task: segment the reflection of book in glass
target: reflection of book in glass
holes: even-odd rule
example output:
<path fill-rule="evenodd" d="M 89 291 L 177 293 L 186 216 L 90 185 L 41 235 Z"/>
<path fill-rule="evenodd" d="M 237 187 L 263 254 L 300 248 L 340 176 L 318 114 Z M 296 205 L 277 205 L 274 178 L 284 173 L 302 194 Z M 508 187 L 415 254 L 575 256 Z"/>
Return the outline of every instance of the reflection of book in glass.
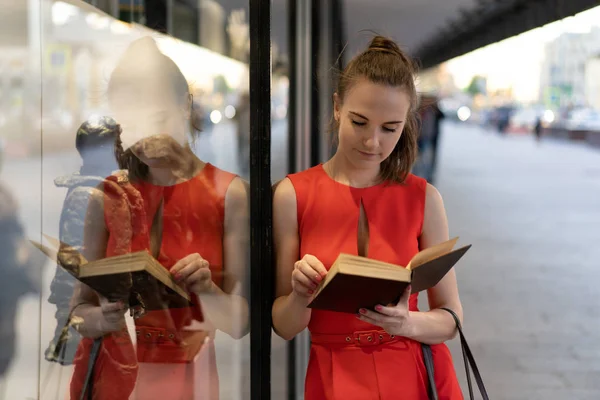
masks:
<path fill-rule="evenodd" d="M 51 237 L 44 235 L 52 247 L 49 247 L 33 240 L 29 241 L 51 259 L 56 262 L 78 280 L 91 288 L 112 302 L 122 301 L 132 309 L 132 313 L 161 309 L 191 306 L 190 297 L 186 291 L 176 283 L 169 272 L 153 257 L 146 251 L 142 251 L 110 257 L 88 262 L 78 251 L 71 246 Z"/>
<path fill-rule="evenodd" d="M 415 255 L 406 267 L 391 264 L 363 257 L 346 254 L 340 254 L 319 286 L 313 300 L 308 306 L 311 308 L 349 313 L 358 313 L 360 308 L 373 309 L 377 304 L 387 305 L 396 303 L 409 283 L 413 294 L 433 287 L 441 280 L 470 248 L 471 244 L 454 250 L 458 237 L 450 240 L 423 250 Z"/>

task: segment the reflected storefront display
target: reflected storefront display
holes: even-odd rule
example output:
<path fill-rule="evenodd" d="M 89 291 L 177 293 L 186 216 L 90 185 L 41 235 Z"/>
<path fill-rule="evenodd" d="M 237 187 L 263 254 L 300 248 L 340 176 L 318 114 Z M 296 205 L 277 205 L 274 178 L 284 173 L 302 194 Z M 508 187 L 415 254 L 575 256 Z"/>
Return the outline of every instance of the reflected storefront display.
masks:
<path fill-rule="evenodd" d="M 14 9 L 15 15 L 28 22 L 29 31 L 23 32 L 21 44 L 3 54 L 0 101 L 3 106 L 0 113 L 4 190 L 15 198 L 15 218 L 21 217 L 21 237 L 57 250 L 59 256 L 51 259 L 30 244 L 26 253 L 14 252 L 21 264 L 7 265 L 7 274 L 21 266 L 23 282 L 3 308 L 3 322 L 12 322 L 13 334 L 7 335 L 6 343 L 15 342 L 14 351 L 2 355 L 1 398 L 79 398 L 90 393 L 96 398 L 151 398 L 158 393 L 179 398 L 241 399 L 249 397 L 250 364 L 248 288 L 249 267 L 248 196 L 249 103 L 248 29 L 247 16 L 215 1 L 198 2 L 193 8 L 201 18 L 189 18 L 189 6 L 179 1 L 165 30 L 150 26 L 156 14 L 146 12 L 153 1 L 120 2 L 31 0 Z M 143 317 L 127 310 L 136 303 L 130 295 L 118 304 L 91 291 L 64 268 L 65 257 L 80 254 L 86 261 L 124 255 L 146 250 L 162 264 L 169 277 L 189 293 L 193 302 L 189 308 L 179 308 L 161 298 L 159 310 L 142 310 Z M 220 30 L 200 29 L 200 22 L 214 14 L 221 10 L 224 24 Z M 132 47 L 149 40 L 156 50 L 133 54 Z M 165 74 L 165 68 L 173 73 L 171 81 Z M 243 36 L 232 42 L 231 35 Z M 3 236 L 3 245 L 11 241 Z"/>

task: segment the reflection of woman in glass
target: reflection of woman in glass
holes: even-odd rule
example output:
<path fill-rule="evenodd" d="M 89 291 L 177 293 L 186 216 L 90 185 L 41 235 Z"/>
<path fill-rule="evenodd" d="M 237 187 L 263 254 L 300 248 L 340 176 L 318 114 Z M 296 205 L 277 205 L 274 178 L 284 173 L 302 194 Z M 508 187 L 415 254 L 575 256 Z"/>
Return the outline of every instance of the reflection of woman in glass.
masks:
<path fill-rule="evenodd" d="M 250 138 L 249 134 L 250 126 L 250 97 L 248 92 L 244 92 L 240 96 L 236 111 L 235 117 L 237 125 L 237 145 L 239 165 L 245 175 L 248 171 L 249 166 Z"/>
<path fill-rule="evenodd" d="M 113 72 L 109 85 L 109 100 L 122 129 L 116 152 L 120 167 L 128 170 L 133 191 L 128 188 L 131 223 L 126 224 L 114 214 L 120 214 L 119 203 L 109 195 L 90 204 L 85 239 L 85 255 L 89 260 L 145 249 L 149 250 L 191 294 L 195 304 L 191 307 L 152 310 L 136 320 L 137 362 L 132 362 L 124 329 L 125 304 L 108 302 L 83 285 L 74 299 L 75 313 L 85 319 L 80 328 L 87 348 L 80 348 L 80 357 L 72 383 L 72 397 L 79 396 L 84 380 L 92 338 L 104 337 L 102 347 L 92 378 L 94 399 L 126 400 L 132 391 L 135 399 L 218 399 L 218 384 L 213 342 L 214 330 L 218 329 L 237 339 L 246 333 L 248 325 L 248 306 L 243 294 L 245 270 L 247 263 L 248 202 L 246 186 L 241 179 L 198 159 L 188 145 L 192 101 L 185 78 L 174 62 L 160 52 L 152 39 L 144 38 L 132 44 Z M 115 179 L 109 180 L 104 192 L 115 192 L 110 185 Z M 120 365 L 105 360 L 121 361 Z"/>

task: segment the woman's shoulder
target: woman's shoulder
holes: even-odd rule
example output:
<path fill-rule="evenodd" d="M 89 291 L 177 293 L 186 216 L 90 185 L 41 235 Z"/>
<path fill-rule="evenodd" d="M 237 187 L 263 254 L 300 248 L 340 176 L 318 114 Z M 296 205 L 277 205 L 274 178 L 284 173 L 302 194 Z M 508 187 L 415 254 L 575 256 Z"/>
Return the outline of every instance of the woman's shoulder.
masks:
<path fill-rule="evenodd" d="M 245 208 L 249 205 L 250 189 L 249 183 L 237 174 L 219 168 L 207 162 L 200 172 L 191 181 L 192 187 L 196 190 L 203 192 L 204 205 L 208 201 L 209 203 L 216 204 L 224 210 L 231 209 Z"/>
<path fill-rule="evenodd" d="M 377 186 L 378 193 L 385 197 L 396 198 L 400 196 L 404 198 L 412 198 L 424 202 L 428 188 L 428 182 L 424 179 L 413 174 L 409 173 L 406 177 L 403 182 L 399 183 L 387 181 L 387 183 Z"/>
<path fill-rule="evenodd" d="M 318 164 L 305 170 L 289 174 L 285 177 L 292 179 L 290 180 L 303 179 L 310 179 L 314 178 L 320 174 L 323 170 L 323 168 L 322 164 Z"/>
<path fill-rule="evenodd" d="M 319 178 L 319 169 L 322 169 L 321 165 L 318 165 L 299 172 L 287 174 L 285 178 L 275 183 L 272 188 L 275 199 L 283 200 L 287 199 L 288 202 L 296 197 L 297 191 L 302 189 L 303 186 L 309 185 L 315 182 L 315 178 Z"/>
<path fill-rule="evenodd" d="M 315 185 L 321 179 L 324 177 L 324 171 L 322 165 L 323 164 L 319 164 L 302 171 L 294 173 L 288 174 L 282 183 L 287 181 L 296 192 L 304 188 Z"/>
<path fill-rule="evenodd" d="M 289 175 L 280 181 L 273 185 L 273 203 L 275 207 L 294 207 L 295 210 L 296 202 L 296 191 L 292 180 Z"/>
<path fill-rule="evenodd" d="M 216 166 L 210 163 L 206 163 L 199 174 L 200 175 L 204 174 L 205 175 L 213 176 L 217 179 L 221 179 L 232 180 L 239 176 L 232 172 L 227 171 Z"/>
<path fill-rule="evenodd" d="M 412 173 L 409 173 L 406 178 L 404 183 L 407 187 L 415 189 L 421 191 L 425 192 L 429 183 L 428 184 L 427 180 Z"/>
<path fill-rule="evenodd" d="M 224 170 L 209 163 L 206 163 L 200 172 L 192 179 L 192 183 L 198 184 L 214 188 L 220 195 L 224 196 L 227 192 L 232 184 L 236 182 L 238 183 L 243 182 L 242 178 L 237 175 L 237 174 Z"/>
<path fill-rule="evenodd" d="M 425 214 L 438 214 L 441 212 L 445 212 L 444 210 L 445 208 L 442 196 L 438 189 L 433 185 L 426 182 L 425 185 Z"/>

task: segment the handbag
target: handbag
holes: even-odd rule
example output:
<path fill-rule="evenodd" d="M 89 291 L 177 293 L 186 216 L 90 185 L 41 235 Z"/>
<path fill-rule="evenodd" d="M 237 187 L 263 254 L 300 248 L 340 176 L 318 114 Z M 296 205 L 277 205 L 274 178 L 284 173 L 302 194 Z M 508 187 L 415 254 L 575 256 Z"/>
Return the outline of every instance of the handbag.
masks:
<path fill-rule="evenodd" d="M 455 321 L 460 337 L 461 345 L 465 367 L 466 375 L 469 391 L 470 399 L 474 400 L 473 388 L 471 378 L 471 368 L 473 373 L 475 380 L 483 400 L 489 400 L 489 398 L 480 373 L 474 358 L 463 333 L 459 318 L 455 313 L 455 312 L 447 308 L 440 308 L 451 314 Z M 432 353 L 430 345 L 425 344 L 421 345 L 423 354 L 424 362 L 427 374 L 428 390 L 430 400 L 438 400 L 437 389 L 435 385 L 434 372 L 434 366 Z"/>

